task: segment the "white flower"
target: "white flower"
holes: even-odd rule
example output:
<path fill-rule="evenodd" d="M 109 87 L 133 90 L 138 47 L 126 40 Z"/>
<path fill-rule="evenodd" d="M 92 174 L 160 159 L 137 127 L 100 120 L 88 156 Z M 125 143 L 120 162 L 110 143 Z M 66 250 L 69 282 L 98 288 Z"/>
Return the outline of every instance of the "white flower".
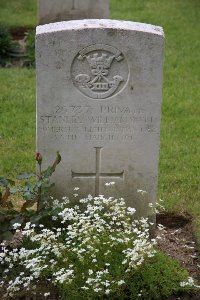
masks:
<path fill-rule="evenodd" d="M 138 191 L 136 192 L 141 193 L 141 195 L 147 194 L 147 191 L 139 189 L 136 190 Z"/>
<path fill-rule="evenodd" d="M 115 182 L 109 182 L 104 184 L 106 185 L 104 186 L 110 186 L 115 185 Z"/>
<path fill-rule="evenodd" d="M 22 226 L 21 225 L 20 223 L 14 223 L 13 225 L 13 229 L 16 229 Z"/>
<path fill-rule="evenodd" d="M 54 208 L 55 207 L 59 207 L 60 202 L 58 200 L 54 200 L 53 203 Z"/>
<path fill-rule="evenodd" d="M 25 226 L 24 230 L 26 230 L 30 229 L 31 223 L 29 222 L 27 222 Z"/>
<path fill-rule="evenodd" d="M 75 191 L 79 190 L 79 187 L 75 187 L 74 190 Z"/>
<path fill-rule="evenodd" d="M 163 231 L 165 227 L 161 224 L 158 224 L 157 226 L 158 230 L 162 231 L 162 229 Z"/>
<path fill-rule="evenodd" d="M 119 282 L 118 280 L 118 285 L 121 285 L 125 283 L 125 281 L 124 280 L 120 280 Z"/>
<path fill-rule="evenodd" d="M 90 289 L 89 288 L 89 287 L 84 286 L 82 287 L 81 288 L 81 289 L 86 290 Z"/>
<path fill-rule="evenodd" d="M 46 292 L 48 293 L 44 293 L 44 297 L 48 297 L 50 294 L 50 292 Z"/>
<path fill-rule="evenodd" d="M 117 199 L 113 197 L 106 197 L 102 195 L 95 197 L 90 195 L 78 201 L 80 205 L 74 205 L 68 207 L 69 198 L 66 198 L 62 201 L 54 200 L 55 208 L 60 208 L 61 212 L 52 217 L 56 219 L 60 222 L 60 226 L 53 227 L 50 229 L 38 225 L 37 230 L 28 222 L 22 231 L 23 235 L 29 237 L 35 246 L 30 249 L 25 248 L 8 250 L 4 245 L 0 254 L 0 264 L 5 266 L 6 271 L 2 280 L 7 280 L 8 294 L 15 293 L 21 289 L 33 290 L 34 283 L 39 282 L 48 271 L 51 275 L 46 279 L 54 284 L 70 284 L 77 275 L 76 269 L 78 265 L 85 263 L 85 268 L 78 271 L 84 282 L 81 287 L 82 290 L 91 290 L 96 293 L 108 295 L 125 283 L 124 279 L 127 273 L 138 268 L 144 261 L 145 257 L 152 257 L 155 253 L 154 246 L 157 242 L 149 239 L 149 226 L 147 218 L 142 218 L 138 220 L 133 220 L 131 215 L 135 213 L 135 208 L 127 207 L 123 198 Z M 118 251 L 119 248 L 121 257 L 123 273 L 121 277 L 115 277 L 109 274 L 112 264 L 113 251 Z M 21 266 L 19 274 L 9 278 L 11 269 L 17 265 Z M 104 264 L 99 257 L 105 256 Z M 50 293 L 45 293 L 43 297 L 48 297 Z M 111 186 L 115 183 L 111 182 L 107 184 Z M 190 285 L 193 282 L 189 280 Z M 93 269 L 94 264 L 95 272 Z"/>
<path fill-rule="evenodd" d="M 66 204 L 70 203 L 70 201 L 68 197 L 64 196 L 63 198 L 62 196 L 62 204 Z"/>
<path fill-rule="evenodd" d="M 128 214 L 133 215 L 136 211 L 136 209 L 131 207 L 128 207 L 127 209 L 128 213 L 127 211 Z"/>
<path fill-rule="evenodd" d="M 192 277 L 188 277 L 188 281 L 184 282 L 180 282 L 180 286 L 183 287 L 187 287 L 185 286 L 192 287 L 200 288 L 199 286 L 195 285 L 194 280 Z"/>
<path fill-rule="evenodd" d="M 98 292 L 102 290 L 101 288 L 94 288 L 94 291 L 97 292 Z"/>

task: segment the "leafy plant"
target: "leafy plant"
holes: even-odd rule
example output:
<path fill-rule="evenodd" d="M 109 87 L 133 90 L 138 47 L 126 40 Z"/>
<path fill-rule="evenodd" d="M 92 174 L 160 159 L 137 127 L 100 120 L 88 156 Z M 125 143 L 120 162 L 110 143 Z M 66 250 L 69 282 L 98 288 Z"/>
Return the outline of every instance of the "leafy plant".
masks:
<path fill-rule="evenodd" d="M 0 177 L 0 187 L 3 188 L 4 188 L 4 192 L 0 190 L 0 205 L 4 206 L 3 207 L 8 205 L 7 199 L 8 201 L 10 194 L 10 185 L 15 185 L 15 182 L 9 179 L 2 177 Z"/>
<path fill-rule="evenodd" d="M 21 209 L 22 212 L 26 211 L 26 209 L 32 207 L 36 204 L 37 206 L 37 212 L 39 212 L 43 207 L 44 209 L 44 204 L 45 200 L 50 188 L 54 187 L 54 183 L 50 183 L 50 178 L 55 170 L 57 165 L 60 163 L 61 159 L 59 152 L 57 152 L 57 156 L 52 166 L 49 166 L 46 170 L 42 171 L 42 157 L 40 153 L 36 153 L 36 160 L 38 164 L 39 169 L 39 173 L 37 175 L 33 173 L 23 173 L 18 175 L 16 179 L 25 181 L 24 185 L 17 188 L 11 189 L 12 194 L 13 193 L 20 193 L 25 201 Z"/>
<path fill-rule="evenodd" d="M 59 152 L 57 152 L 57 156 L 53 164 L 46 169 L 42 171 L 42 157 L 40 153 L 36 153 L 36 160 L 38 164 L 38 174 L 32 173 L 23 173 L 18 175 L 17 179 L 22 181 L 22 185 L 18 187 L 13 180 L 8 179 L 3 177 L 0 178 L 0 221 L 1 225 L 0 230 L 0 239 L 11 239 L 13 234 L 12 233 L 12 226 L 14 223 L 18 223 L 22 224 L 30 220 L 37 223 L 42 218 L 48 216 L 49 210 L 45 210 L 45 201 L 48 200 L 50 190 L 55 184 L 50 182 L 50 178 L 55 171 L 56 167 L 60 163 L 61 159 Z M 18 194 L 22 199 L 23 203 L 19 211 L 15 209 L 10 197 L 10 196 L 14 194 Z M 36 205 L 36 209 L 29 210 L 32 208 Z"/>
<path fill-rule="evenodd" d="M 25 66 L 31 67 L 35 67 L 35 29 L 34 31 L 30 31 L 26 33 L 26 54 L 25 63 L 24 61 Z"/>
<path fill-rule="evenodd" d="M 12 52 L 15 51 L 16 47 L 16 44 L 12 39 L 10 32 L 8 28 L 0 24 L 0 64 L 1 66 L 5 66 L 6 62 L 9 61 L 11 56 L 12 56 Z"/>
<path fill-rule="evenodd" d="M 178 262 L 172 259 L 162 252 L 161 251 L 157 251 L 155 256 L 150 259 L 147 259 L 142 268 L 137 271 L 132 273 L 130 284 L 130 295 L 141 295 L 140 299 L 146 299 L 150 300 L 163 299 L 164 297 L 168 297 L 173 294 L 175 295 L 184 290 L 181 286 L 181 282 L 186 280 L 188 276 L 188 272 L 180 266 Z"/>
<path fill-rule="evenodd" d="M 8 58 L 8 52 L 11 46 L 11 36 L 9 31 L 8 28 L 4 27 L 5 26 L 0 25 L 0 61 L 2 66 L 5 62 L 5 59 Z"/>
<path fill-rule="evenodd" d="M 75 205 L 66 198 L 59 204 L 58 200 L 53 200 L 52 213 L 54 210 L 54 215 L 51 220 L 51 225 L 48 229 L 42 224 L 35 225 L 28 222 L 24 227 L 19 224 L 14 224 L 15 229 L 23 235 L 22 247 L 8 252 L 6 246 L 2 244 L 2 253 L 0 257 L 0 274 L 2 278 L 0 286 L 4 291 L 6 296 L 16 299 L 27 296 L 45 297 L 52 300 L 52 296 L 49 286 L 58 292 L 58 299 L 69 299 L 73 300 L 80 299 L 131 299 L 156 300 L 180 291 L 194 289 L 195 285 L 193 280 L 189 277 L 187 272 L 171 259 L 162 253 L 156 250 L 156 240 L 150 240 L 148 219 L 142 218 L 138 220 L 133 220 L 134 208 L 127 208 L 124 199 L 106 198 L 102 196 L 96 197 L 89 196 L 81 200 Z M 39 287 L 43 281 L 43 293 Z"/>
<path fill-rule="evenodd" d="M 11 200 L 10 199 L 11 192 L 10 191 L 11 186 L 15 185 L 15 182 L 9 179 L 2 177 L 0 177 L 0 222 L 1 224 L 0 229 L 1 235 L 1 239 L 8 239 L 12 238 L 12 234 L 10 230 L 12 230 L 12 225 L 8 221 L 14 217 L 16 212 L 15 212 L 13 204 Z"/>

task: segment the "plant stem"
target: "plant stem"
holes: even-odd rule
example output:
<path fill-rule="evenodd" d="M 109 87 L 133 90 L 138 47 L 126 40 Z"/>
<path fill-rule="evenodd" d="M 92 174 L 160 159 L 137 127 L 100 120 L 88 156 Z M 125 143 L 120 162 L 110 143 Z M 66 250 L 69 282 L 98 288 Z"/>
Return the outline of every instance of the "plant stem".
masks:
<path fill-rule="evenodd" d="M 38 189 L 37 202 L 37 212 L 39 212 L 41 208 L 41 197 L 42 189 L 41 185 Z M 39 173 L 38 180 L 41 180 L 42 178 L 42 174 L 41 163 L 39 163 Z"/>

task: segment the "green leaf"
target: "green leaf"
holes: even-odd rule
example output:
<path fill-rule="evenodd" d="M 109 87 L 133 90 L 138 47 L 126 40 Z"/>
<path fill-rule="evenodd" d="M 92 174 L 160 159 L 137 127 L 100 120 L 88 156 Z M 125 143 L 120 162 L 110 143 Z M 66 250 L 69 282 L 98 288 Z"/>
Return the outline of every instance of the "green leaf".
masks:
<path fill-rule="evenodd" d="M 42 187 L 44 189 L 49 189 L 50 188 L 52 184 L 49 182 L 47 182 L 43 184 Z"/>
<path fill-rule="evenodd" d="M 10 209 L 14 207 L 13 203 L 10 201 L 8 202 L 7 203 L 7 207 Z"/>
<path fill-rule="evenodd" d="M 57 155 L 56 159 L 53 164 L 53 165 L 49 167 L 44 171 L 42 173 L 43 176 L 46 177 L 50 177 L 53 173 L 55 170 L 57 166 L 60 162 L 61 160 L 61 156 L 59 152 L 57 150 Z"/>
<path fill-rule="evenodd" d="M 61 156 L 59 152 L 57 150 L 57 156 L 55 161 L 52 166 L 52 168 L 53 172 L 54 172 L 57 166 L 60 162 L 61 160 Z"/>
<path fill-rule="evenodd" d="M 28 186 L 24 186 L 22 190 L 22 192 L 26 192 L 29 191 L 29 187 Z"/>
<path fill-rule="evenodd" d="M 13 226 L 13 224 L 17 223 L 22 224 L 23 223 L 23 219 L 22 215 L 18 214 L 17 216 L 10 221 L 10 225 Z"/>
<path fill-rule="evenodd" d="M 1 232 L 5 232 L 9 230 L 10 229 L 11 229 L 9 222 L 3 222 L 5 223 L 1 224 L 1 229 L 0 227 Z"/>
<path fill-rule="evenodd" d="M 42 217 L 42 216 L 39 215 L 39 214 L 35 214 L 37 215 L 33 215 L 30 219 L 30 222 L 33 223 L 38 223 Z"/>
<path fill-rule="evenodd" d="M 7 231 L 3 233 L 2 236 L 4 240 L 11 240 L 13 236 L 13 233 L 11 231 Z"/>
<path fill-rule="evenodd" d="M 42 186 L 42 181 L 41 180 L 36 183 L 36 187 L 39 188 Z"/>
<path fill-rule="evenodd" d="M 10 183 L 9 184 L 13 186 L 14 184 L 15 186 L 15 182 L 13 180 L 9 179 L 6 180 Z"/>
<path fill-rule="evenodd" d="M 18 180 L 30 179 L 28 178 L 35 177 L 35 174 L 33 173 L 29 173 L 25 172 L 20 174 L 16 177 Z"/>
<path fill-rule="evenodd" d="M 33 194 L 34 192 L 34 190 L 35 186 L 29 186 L 29 192 Z"/>
<path fill-rule="evenodd" d="M 28 201 L 31 201 L 33 197 L 33 194 L 30 192 L 28 191 L 23 194 L 23 198 Z"/>
<path fill-rule="evenodd" d="M 36 200 L 31 200 L 33 201 L 28 201 L 24 203 L 21 209 L 21 212 L 25 212 L 27 209 L 28 208 L 32 207 L 36 202 Z"/>
<path fill-rule="evenodd" d="M 45 177 L 44 179 L 43 177 L 42 183 L 44 184 L 48 184 L 50 181 L 50 179 Z"/>
<path fill-rule="evenodd" d="M 10 188 L 10 192 L 13 194 L 17 193 L 17 191 L 18 193 L 20 189 L 18 188 Z"/>
<path fill-rule="evenodd" d="M 0 177 L 0 186 L 5 187 L 7 187 L 9 183 L 7 179 L 3 177 Z"/>
<path fill-rule="evenodd" d="M 50 216 L 52 211 L 50 208 L 46 208 L 44 209 L 39 212 L 40 216 L 44 217 L 45 216 Z"/>
<path fill-rule="evenodd" d="M 4 209 L 0 208 L 0 216 L 6 216 L 8 212 L 7 211 L 4 207 Z M 2 226 L 1 224 L 0 228 Z"/>
<path fill-rule="evenodd" d="M 1 205 L 5 205 L 5 204 L 8 199 L 10 195 L 10 188 L 8 187 L 6 187 L 6 190 L 3 196 L 2 201 L 3 199 L 3 204 Z"/>
<path fill-rule="evenodd" d="M 53 172 L 52 171 L 52 167 L 48 167 L 45 171 L 42 172 L 42 175 L 45 177 L 50 177 L 51 176 Z"/>

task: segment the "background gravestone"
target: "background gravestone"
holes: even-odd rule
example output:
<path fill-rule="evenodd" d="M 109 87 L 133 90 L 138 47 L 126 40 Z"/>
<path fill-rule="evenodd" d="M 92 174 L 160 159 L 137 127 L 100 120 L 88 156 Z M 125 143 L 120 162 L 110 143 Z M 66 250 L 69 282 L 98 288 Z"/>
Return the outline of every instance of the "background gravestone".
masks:
<path fill-rule="evenodd" d="M 57 0 L 59 1 L 51 0 L 39 0 L 38 5 L 38 20 L 39 24 L 45 24 L 49 23 L 69 20 L 86 19 L 103 19 L 109 17 L 109 0 Z"/>
<path fill-rule="evenodd" d="M 79 186 L 81 196 L 107 194 L 105 183 L 112 181 L 116 182 L 112 195 L 116 197 L 124 197 L 128 205 L 136 208 L 139 215 L 148 215 L 148 202 L 155 203 L 156 198 L 159 148 L 160 116 L 161 105 L 163 49 L 164 40 L 162 28 L 151 25 L 123 21 L 99 20 L 83 20 L 51 24 L 38 27 L 36 48 L 37 60 L 37 149 L 44 157 L 46 167 L 54 160 L 57 151 L 59 150 L 63 160 L 58 167 L 54 176 L 57 196 L 72 195 L 74 187 Z M 143 195 L 137 192 L 138 189 L 148 191 Z"/>

